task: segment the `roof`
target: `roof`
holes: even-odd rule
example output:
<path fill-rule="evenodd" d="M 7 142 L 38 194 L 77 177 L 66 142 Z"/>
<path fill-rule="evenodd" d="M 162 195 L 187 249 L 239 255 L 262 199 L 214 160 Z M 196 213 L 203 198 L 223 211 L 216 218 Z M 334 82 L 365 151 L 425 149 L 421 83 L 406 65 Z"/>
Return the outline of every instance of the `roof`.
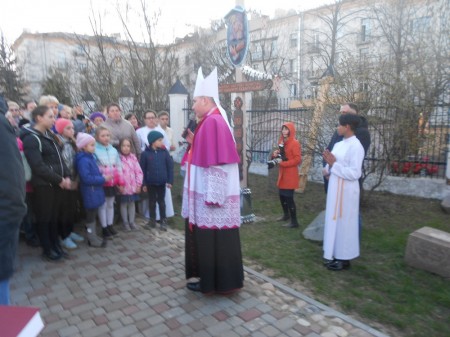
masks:
<path fill-rule="evenodd" d="M 184 86 L 179 79 L 178 79 L 174 85 L 173 85 L 169 91 L 169 94 L 183 94 L 187 95 L 189 94 L 187 90 Z"/>

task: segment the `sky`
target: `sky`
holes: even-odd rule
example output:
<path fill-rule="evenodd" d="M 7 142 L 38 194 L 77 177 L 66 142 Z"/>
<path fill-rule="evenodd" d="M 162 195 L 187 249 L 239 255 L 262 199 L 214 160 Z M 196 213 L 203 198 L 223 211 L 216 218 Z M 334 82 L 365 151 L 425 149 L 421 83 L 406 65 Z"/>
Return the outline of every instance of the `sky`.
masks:
<path fill-rule="evenodd" d="M 127 18 L 134 38 L 139 41 L 143 24 L 141 1 L 145 1 L 147 5 L 146 13 L 150 18 L 155 12 L 160 11 L 156 33 L 158 42 L 165 43 L 172 42 L 175 37 L 183 37 L 194 30 L 193 26 L 209 27 L 210 21 L 222 18 L 236 5 L 236 0 L 96 0 L 6 0 L 2 2 L 0 14 L 0 30 L 3 34 L 8 44 L 12 44 L 25 29 L 32 33 L 57 32 L 63 32 L 92 35 L 91 19 L 95 17 L 99 28 L 100 20 L 103 33 L 108 34 L 120 33 L 124 37 L 122 25 L 118 17 L 118 5 L 120 13 L 125 16 L 128 10 Z M 277 8 L 285 9 L 304 10 L 332 2 L 333 0 L 244 0 L 244 8 L 253 9 L 272 17 Z"/>

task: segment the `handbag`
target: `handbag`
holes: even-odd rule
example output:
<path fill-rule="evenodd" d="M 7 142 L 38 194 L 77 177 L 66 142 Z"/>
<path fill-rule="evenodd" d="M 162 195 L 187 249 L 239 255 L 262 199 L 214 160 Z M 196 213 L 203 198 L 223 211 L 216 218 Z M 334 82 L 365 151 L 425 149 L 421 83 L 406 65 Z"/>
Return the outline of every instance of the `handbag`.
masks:
<path fill-rule="evenodd" d="M 25 177 L 26 182 L 29 182 L 31 179 L 32 175 L 32 171 L 30 165 L 29 165 L 25 155 L 24 152 L 20 152 L 21 154 L 23 166 L 24 167 Z"/>

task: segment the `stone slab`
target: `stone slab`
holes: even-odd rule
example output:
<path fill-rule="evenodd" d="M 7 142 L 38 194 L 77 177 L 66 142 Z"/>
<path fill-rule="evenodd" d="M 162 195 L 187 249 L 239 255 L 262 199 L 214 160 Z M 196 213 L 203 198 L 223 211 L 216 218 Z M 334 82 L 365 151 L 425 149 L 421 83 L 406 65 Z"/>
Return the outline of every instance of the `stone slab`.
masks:
<path fill-rule="evenodd" d="M 323 240 L 324 233 L 325 215 L 325 210 L 324 210 L 313 220 L 303 232 L 303 235 L 306 239 L 316 241 L 322 242 Z"/>
<path fill-rule="evenodd" d="M 448 196 L 442 200 L 441 205 L 441 207 L 444 212 L 448 214 L 450 214 L 450 195 Z"/>
<path fill-rule="evenodd" d="M 413 267 L 431 272 L 450 279 L 450 233 L 429 227 L 423 227 L 409 235 L 406 250 L 405 257 L 406 263 Z"/>

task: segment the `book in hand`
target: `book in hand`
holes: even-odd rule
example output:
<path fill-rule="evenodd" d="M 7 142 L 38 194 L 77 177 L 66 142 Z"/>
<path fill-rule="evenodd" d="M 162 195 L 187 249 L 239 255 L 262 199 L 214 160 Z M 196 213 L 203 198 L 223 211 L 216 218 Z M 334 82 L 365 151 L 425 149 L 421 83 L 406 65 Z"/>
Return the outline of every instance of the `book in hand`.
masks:
<path fill-rule="evenodd" d="M 39 308 L 31 307 L 5 306 L 0 306 L 0 336 L 5 337 L 35 337 L 41 332 L 44 327 L 44 324 L 39 312 Z"/>

